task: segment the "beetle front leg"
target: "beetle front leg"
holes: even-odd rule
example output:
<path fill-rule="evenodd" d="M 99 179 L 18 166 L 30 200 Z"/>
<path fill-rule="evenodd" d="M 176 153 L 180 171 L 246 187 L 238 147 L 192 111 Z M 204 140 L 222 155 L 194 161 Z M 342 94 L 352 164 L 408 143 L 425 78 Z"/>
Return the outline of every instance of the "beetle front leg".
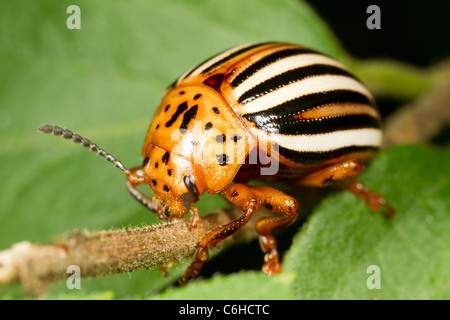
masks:
<path fill-rule="evenodd" d="M 184 284 L 198 276 L 202 268 L 208 257 L 207 247 L 218 243 L 233 234 L 244 226 L 250 219 L 252 215 L 261 204 L 272 211 L 281 213 L 285 215 L 284 217 L 278 217 L 262 218 L 256 225 L 256 229 L 260 236 L 260 242 L 262 249 L 265 253 L 265 262 L 263 266 L 263 271 L 268 274 L 280 273 L 282 269 L 279 259 L 276 241 L 271 233 L 275 230 L 292 223 L 297 218 L 297 201 L 293 198 L 275 189 L 268 187 L 250 187 L 244 184 L 237 183 L 227 187 L 222 193 L 229 201 L 241 208 L 244 213 L 241 217 L 225 225 L 207 232 L 201 236 L 199 243 L 199 247 L 190 266 L 185 271 L 184 277 L 179 283 Z"/>
<path fill-rule="evenodd" d="M 244 184 L 237 183 L 227 186 L 222 193 L 228 200 L 241 208 L 243 212 L 243 215 L 237 219 L 225 225 L 216 228 L 205 233 L 200 237 L 199 246 L 190 265 L 184 272 L 184 277 L 180 280 L 180 284 L 184 284 L 196 278 L 202 269 L 204 264 L 208 258 L 208 246 L 214 245 L 230 236 L 243 227 L 249 220 L 258 207 L 258 198 L 251 190 L 251 188 Z"/>

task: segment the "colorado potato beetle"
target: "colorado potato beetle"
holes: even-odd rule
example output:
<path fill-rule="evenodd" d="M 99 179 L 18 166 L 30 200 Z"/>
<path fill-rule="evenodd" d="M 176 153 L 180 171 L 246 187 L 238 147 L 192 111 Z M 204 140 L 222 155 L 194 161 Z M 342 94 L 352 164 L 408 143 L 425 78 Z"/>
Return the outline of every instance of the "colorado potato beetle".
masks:
<path fill-rule="evenodd" d="M 299 186 L 323 187 L 334 185 L 345 188 L 366 200 L 374 211 L 386 206 L 391 215 L 395 212 L 379 194 L 372 192 L 355 180 L 363 171 L 366 164 L 377 154 L 383 139 L 380 127 L 380 116 L 375 106 L 374 99 L 364 85 L 345 67 L 334 59 L 305 47 L 287 43 L 270 42 L 242 45 L 225 51 L 205 61 L 183 74 L 169 87 L 156 111 L 147 133 L 142 152 L 144 160 L 142 166 L 127 170 L 123 164 L 88 140 L 59 127 L 48 125 L 41 126 L 40 131 L 62 136 L 84 145 L 113 163 L 125 173 L 127 188 L 134 198 L 156 213 L 160 219 L 184 217 L 189 211 L 193 212 L 192 227 L 200 220 L 198 208 L 193 205 L 206 191 L 211 194 L 220 193 L 228 200 L 242 209 L 243 215 L 236 220 L 203 234 L 192 264 L 185 270 L 184 283 L 198 275 L 208 255 L 208 246 L 213 245 L 233 234 L 245 225 L 259 206 L 281 214 L 281 217 L 262 218 L 256 225 L 262 249 L 266 253 L 263 271 L 269 274 L 278 273 L 282 270 L 273 231 L 292 223 L 297 217 L 297 201 L 292 197 L 269 186 L 248 186 L 249 180 L 280 181 Z M 146 183 L 153 190 L 153 199 L 139 191 L 135 186 Z"/>

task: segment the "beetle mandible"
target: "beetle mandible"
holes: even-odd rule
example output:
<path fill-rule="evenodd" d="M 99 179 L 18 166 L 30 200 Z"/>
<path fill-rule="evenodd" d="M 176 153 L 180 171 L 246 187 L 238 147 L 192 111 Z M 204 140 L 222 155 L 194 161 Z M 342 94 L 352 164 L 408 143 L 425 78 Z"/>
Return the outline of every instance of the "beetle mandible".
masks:
<path fill-rule="evenodd" d="M 42 126 L 39 131 L 60 135 L 86 146 L 113 163 L 125 173 L 127 189 L 138 201 L 157 214 L 160 219 L 184 217 L 189 211 L 193 212 L 192 227 L 196 226 L 200 218 L 198 208 L 193 205 L 206 192 L 212 194 L 219 193 L 242 210 L 242 216 L 236 220 L 212 230 L 202 235 L 192 265 L 186 269 L 182 284 L 197 276 L 208 256 L 208 246 L 214 245 L 236 232 L 246 224 L 258 207 L 262 206 L 274 212 L 281 213 L 282 217 L 261 218 L 256 227 L 265 256 L 263 271 L 269 274 L 278 273 L 282 270 L 273 231 L 288 225 L 296 220 L 298 205 L 294 198 L 269 186 L 248 186 L 249 180 L 282 181 L 294 185 L 315 187 L 340 186 L 363 198 L 374 211 L 384 207 L 393 215 L 394 211 L 379 194 L 373 192 L 355 180 L 363 171 L 367 163 L 377 154 L 382 142 L 382 132 L 380 128 L 380 116 L 375 106 L 374 99 L 364 85 L 344 66 L 332 58 L 305 47 L 288 43 L 268 42 L 242 45 L 225 51 L 205 61 L 183 74 L 169 87 L 156 111 L 147 133 L 142 152 L 144 159 L 142 166 L 127 170 L 119 161 L 88 140 L 66 129 L 49 125 Z M 154 196 L 150 198 L 135 187 L 140 184 L 149 184 Z M 268 163 L 277 170 L 267 173 Z"/>

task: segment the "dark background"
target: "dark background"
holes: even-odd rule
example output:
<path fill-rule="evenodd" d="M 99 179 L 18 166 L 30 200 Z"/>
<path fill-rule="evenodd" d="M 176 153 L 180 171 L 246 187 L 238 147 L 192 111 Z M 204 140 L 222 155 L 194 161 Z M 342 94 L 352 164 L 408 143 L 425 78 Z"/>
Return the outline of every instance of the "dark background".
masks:
<path fill-rule="evenodd" d="M 347 51 L 356 58 L 365 59 L 383 58 L 396 60 L 424 68 L 434 66 L 444 60 L 450 58 L 450 2 L 445 0 L 413 1 L 405 1 L 399 0 L 389 1 L 385 0 L 359 1 L 342 0 L 338 1 L 326 0 L 306 0 L 328 24 Z M 388 97 L 377 97 L 377 104 L 383 118 L 386 118 L 405 103 Z M 370 30 L 364 27 L 356 28 L 354 26 L 365 26 L 368 18 L 371 14 L 366 13 L 368 7 L 373 4 L 379 6 L 381 13 L 381 29 Z M 448 145 L 450 141 L 450 127 L 446 126 L 431 142 L 436 145 Z"/>
<path fill-rule="evenodd" d="M 328 0 L 306 0 L 328 24 L 347 51 L 356 57 L 364 59 L 369 58 L 389 58 L 425 67 L 435 64 L 450 56 L 450 2 L 443 0 L 413 1 L 390 0 L 355 1 L 343 0 L 338 1 Z M 371 15 L 366 13 L 367 7 L 373 4 L 379 6 L 381 11 L 381 29 L 354 28 L 359 25 L 365 26 L 367 18 Z"/>

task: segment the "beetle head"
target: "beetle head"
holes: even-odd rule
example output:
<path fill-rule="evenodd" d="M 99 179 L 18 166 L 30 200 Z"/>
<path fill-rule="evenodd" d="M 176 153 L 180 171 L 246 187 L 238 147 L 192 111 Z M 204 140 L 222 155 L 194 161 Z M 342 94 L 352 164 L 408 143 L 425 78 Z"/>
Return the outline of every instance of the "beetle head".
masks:
<path fill-rule="evenodd" d="M 202 175 L 192 162 L 182 157 L 178 156 L 156 146 L 152 146 L 148 151 L 143 163 L 141 173 L 144 180 L 150 187 L 159 206 L 164 208 L 170 216 L 177 217 L 181 217 L 189 211 L 191 203 L 196 202 L 206 189 L 206 185 L 204 184 Z"/>

